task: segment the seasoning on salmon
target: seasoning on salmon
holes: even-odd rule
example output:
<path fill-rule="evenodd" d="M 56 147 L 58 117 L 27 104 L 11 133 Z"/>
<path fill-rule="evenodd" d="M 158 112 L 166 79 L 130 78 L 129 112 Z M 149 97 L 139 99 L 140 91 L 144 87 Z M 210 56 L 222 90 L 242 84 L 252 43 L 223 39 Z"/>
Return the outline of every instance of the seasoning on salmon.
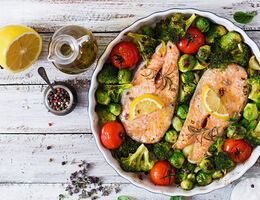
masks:
<path fill-rule="evenodd" d="M 202 92 L 204 87 L 208 87 L 216 93 L 219 97 L 229 116 L 231 117 L 236 114 L 241 112 L 247 99 L 248 87 L 244 87 L 247 83 L 247 74 L 245 69 L 235 64 L 229 64 L 226 69 L 208 69 L 201 78 L 197 86 L 196 90 L 190 103 L 189 112 L 183 127 L 181 131 L 177 141 L 174 145 L 174 148 L 181 149 L 190 144 L 194 143 L 193 152 L 189 155 L 188 160 L 193 163 L 199 163 L 204 157 L 209 147 L 214 141 L 217 135 L 223 135 L 224 129 L 232 122 L 228 121 L 224 121 L 220 119 L 215 117 L 208 113 L 202 103 Z"/>
<path fill-rule="evenodd" d="M 179 77 L 177 63 L 180 54 L 176 45 L 169 41 L 166 46 L 163 42 L 156 49 L 147 67 L 142 63 L 136 73 L 132 82 L 133 86 L 124 92 L 122 99 L 122 104 L 123 108 L 120 117 L 127 134 L 134 140 L 144 143 L 154 143 L 162 139 L 164 134 L 170 126 L 173 114 L 178 91 Z M 133 119 L 129 118 L 131 104 L 135 99 L 146 94 L 150 94 L 156 96 L 162 101 L 164 106 L 160 109 L 157 109 L 152 112 Z"/>

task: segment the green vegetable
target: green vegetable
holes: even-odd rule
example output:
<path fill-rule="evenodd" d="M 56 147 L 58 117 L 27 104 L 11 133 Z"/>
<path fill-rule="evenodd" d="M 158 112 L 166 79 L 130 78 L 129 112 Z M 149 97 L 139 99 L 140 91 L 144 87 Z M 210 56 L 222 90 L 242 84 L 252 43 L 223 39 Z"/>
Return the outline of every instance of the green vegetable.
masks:
<path fill-rule="evenodd" d="M 111 99 L 107 91 L 104 90 L 100 88 L 99 87 L 96 91 L 96 101 L 100 104 L 104 105 L 108 105 L 109 104 Z"/>
<path fill-rule="evenodd" d="M 179 117 L 175 116 L 172 120 L 172 125 L 174 129 L 178 132 L 180 132 L 182 128 L 183 124 Z"/>
<path fill-rule="evenodd" d="M 152 147 L 153 147 L 153 152 L 156 157 L 160 160 L 168 160 L 169 158 L 172 153 L 172 152 L 171 148 L 172 144 L 166 142 L 160 141 L 161 142 L 154 143 Z"/>
<path fill-rule="evenodd" d="M 184 15 L 178 13 L 171 17 L 171 19 L 168 28 L 169 38 L 172 42 L 177 43 L 184 37 L 188 29 L 196 18 L 196 15 L 194 14 L 192 14 L 192 16 L 186 20 L 184 19 Z"/>
<path fill-rule="evenodd" d="M 248 127 L 249 129 L 250 122 L 246 119 L 243 118 L 239 123 L 248 130 L 249 130 Z"/>
<path fill-rule="evenodd" d="M 209 147 L 208 151 L 211 153 L 217 153 L 222 152 L 222 148 L 225 141 L 225 139 L 221 136 L 217 136 L 216 141 Z"/>
<path fill-rule="evenodd" d="M 208 159 L 204 159 L 199 165 L 199 166 L 203 172 L 208 173 L 212 173 L 214 170 L 214 166 L 212 162 Z"/>
<path fill-rule="evenodd" d="M 103 85 L 103 89 L 107 91 L 113 102 L 118 103 L 120 102 L 122 94 L 124 91 L 125 90 L 132 87 L 132 84 L 125 84 L 121 85 Z"/>
<path fill-rule="evenodd" d="M 111 150 L 113 157 L 115 157 L 117 159 L 121 159 L 123 157 L 128 157 L 128 156 L 131 152 L 132 154 L 136 152 L 137 148 L 142 144 L 140 143 L 135 141 L 130 138 L 129 136 L 125 135 L 124 139 L 122 143 L 119 148 L 115 149 L 113 149 Z"/>
<path fill-rule="evenodd" d="M 168 42 L 169 40 L 170 32 L 169 28 L 170 18 L 166 18 L 165 20 L 162 20 L 157 23 L 155 27 L 155 38 L 161 40 L 165 41 L 163 42 Z"/>
<path fill-rule="evenodd" d="M 195 174 L 193 173 L 191 173 L 187 175 L 187 179 L 188 179 L 195 183 L 196 179 L 195 181 Z"/>
<path fill-rule="evenodd" d="M 178 116 L 182 119 L 186 119 L 189 109 L 189 107 L 187 105 L 183 104 L 179 106 L 178 106 L 177 110 L 177 114 L 176 112 L 177 116 Z"/>
<path fill-rule="evenodd" d="M 131 172 L 144 172 L 148 171 L 153 167 L 154 163 L 154 161 L 149 159 L 149 152 L 147 148 L 146 148 L 144 144 L 141 144 L 138 148 L 134 154 L 130 153 L 128 157 L 122 157 L 120 160 L 120 165 L 124 171 Z"/>
<path fill-rule="evenodd" d="M 200 17 L 198 18 L 197 19 L 195 24 L 198 29 L 202 32 L 206 32 L 209 31 L 210 27 L 210 23 L 209 20 L 205 19 L 207 18 Z"/>
<path fill-rule="evenodd" d="M 251 130 L 249 131 L 244 139 L 246 142 L 252 146 L 256 146 L 260 145 L 260 124 L 259 124 L 260 122 L 258 122 L 257 128 L 255 130 Z"/>
<path fill-rule="evenodd" d="M 181 188 L 185 190 L 189 190 L 193 189 L 194 185 L 192 181 L 190 179 L 186 179 L 182 181 L 180 185 L 181 185 Z"/>
<path fill-rule="evenodd" d="M 252 100 L 256 103 L 259 104 L 260 102 L 260 75 L 259 77 L 255 77 L 248 79 L 248 85 L 250 86 L 251 90 L 249 94 L 248 98 Z"/>
<path fill-rule="evenodd" d="M 196 180 L 199 185 L 204 186 L 208 185 L 212 182 L 212 178 L 211 175 L 206 173 L 202 171 L 199 171 L 196 175 Z"/>
<path fill-rule="evenodd" d="M 97 77 L 98 82 L 102 84 L 117 84 L 118 82 L 118 69 L 112 65 L 108 64 L 105 64 L 102 69 L 99 73 Z"/>
<path fill-rule="evenodd" d="M 205 63 L 205 61 L 209 58 L 211 51 L 211 47 L 208 45 L 204 45 L 200 47 L 197 52 L 197 58 L 201 61 Z"/>
<path fill-rule="evenodd" d="M 227 137 L 232 138 L 230 139 L 236 140 L 243 139 L 245 137 L 246 133 L 246 129 L 242 126 L 238 124 L 232 124 L 228 126 L 227 131 Z"/>
<path fill-rule="evenodd" d="M 120 104 L 113 103 L 109 105 L 109 108 L 110 112 L 116 116 L 120 115 L 122 110 L 122 108 Z"/>
<path fill-rule="evenodd" d="M 192 152 L 194 145 L 195 144 L 191 144 L 186 146 L 183 148 L 183 153 L 186 158 L 187 158 L 190 153 Z"/>
<path fill-rule="evenodd" d="M 178 61 L 178 67 L 181 72 L 186 72 L 192 70 L 196 63 L 196 59 L 190 54 L 185 54 L 181 56 Z"/>
<path fill-rule="evenodd" d="M 121 196 L 118 197 L 117 200 L 131 200 L 129 197 L 121 195 Z"/>
<path fill-rule="evenodd" d="M 146 63 L 147 64 L 148 64 L 150 59 L 155 51 L 156 48 L 160 43 L 161 42 L 149 36 L 145 35 L 138 34 L 136 33 L 131 33 L 131 32 L 127 34 L 127 36 L 132 38 L 133 40 L 133 41 L 137 47 L 141 56 Z"/>
<path fill-rule="evenodd" d="M 155 34 L 153 28 L 150 26 L 147 25 L 143 27 L 141 31 L 143 35 L 151 36 L 155 36 L 153 35 Z"/>
<path fill-rule="evenodd" d="M 185 72 L 181 73 L 181 79 L 183 83 L 189 83 L 194 81 L 195 77 L 193 72 L 189 71 L 187 72 Z"/>
<path fill-rule="evenodd" d="M 241 43 L 238 44 L 235 49 L 230 52 L 231 56 L 230 62 L 233 62 L 238 64 L 244 67 L 246 67 L 248 64 L 248 62 L 250 58 L 251 53 L 250 48 L 246 44 L 241 42 Z"/>
<path fill-rule="evenodd" d="M 205 36 L 205 40 L 207 44 L 211 44 L 215 42 L 215 39 L 224 35 L 228 32 L 227 31 L 225 27 L 221 25 L 215 24 L 214 24 L 206 34 Z"/>
<path fill-rule="evenodd" d="M 249 130 L 254 130 L 257 126 L 258 121 L 256 120 L 252 120 L 254 121 L 250 121 L 247 128 Z"/>
<path fill-rule="evenodd" d="M 214 157 L 214 161 L 215 169 L 218 170 L 222 170 L 231 168 L 235 166 L 235 163 L 233 162 L 231 157 L 225 152 L 221 152 L 217 153 Z"/>
<path fill-rule="evenodd" d="M 218 179 L 222 177 L 223 177 L 223 173 L 219 170 L 216 171 L 215 170 L 213 174 L 212 175 L 213 180 L 214 179 Z"/>
<path fill-rule="evenodd" d="M 130 70 L 126 69 L 121 69 L 120 71 L 119 69 L 118 76 L 118 83 L 121 84 L 126 84 L 131 82 L 132 78 L 132 74 Z"/>
<path fill-rule="evenodd" d="M 171 165 L 178 169 L 181 168 L 185 160 L 185 158 L 183 154 L 179 152 L 174 152 L 170 158 L 169 161 Z"/>
<path fill-rule="evenodd" d="M 182 196 L 173 196 L 175 197 L 172 196 L 171 195 L 170 200 L 182 200 Z"/>
<path fill-rule="evenodd" d="M 179 184 L 184 180 L 187 179 L 187 178 L 189 174 L 193 174 L 195 169 L 196 165 L 192 164 L 187 161 L 185 161 L 185 162 L 181 168 L 176 170 L 175 177 L 175 181 L 178 185 Z"/>
<path fill-rule="evenodd" d="M 252 55 L 250 59 L 249 58 L 248 68 L 250 68 L 254 70 L 260 70 L 260 65 L 258 61 L 255 56 L 256 55 Z"/>
<path fill-rule="evenodd" d="M 250 14 L 239 11 L 237 12 L 235 12 L 233 16 L 234 20 L 239 23 L 246 24 L 252 21 L 252 20 L 256 14 L 256 12 L 255 11 Z"/>
<path fill-rule="evenodd" d="M 99 118 L 99 121 L 101 125 L 103 125 L 111 121 L 116 121 L 116 116 L 114 115 L 110 112 L 108 107 L 107 106 L 103 106 L 99 105 L 96 108 L 96 112 Z"/>
<path fill-rule="evenodd" d="M 173 144 L 176 143 L 176 142 L 178 138 L 178 133 L 174 130 L 168 130 L 165 134 L 165 138 L 164 136 L 165 141 Z"/>
<path fill-rule="evenodd" d="M 183 84 L 182 82 L 180 83 L 179 94 L 178 99 L 180 103 L 183 103 L 189 100 L 192 96 L 196 88 L 196 84 L 192 83 Z"/>
<path fill-rule="evenodd" d="M 242 42 L 242 38 L 240 34 L 234 31 L 230 31 L 232 32 L 229 32 L 221 37 L 220 41 L 220 45 L 223 50 L 228 51 L 232 50 L 236 47 L 238 43 Z"/>
<path fill-rule="evenodd" d="M 258 110 L 256 104 L 252 103 L 247 103 L 243 111 L 243 117 L 249 121 L 251 121 L 257 119 L 258 115 Z"/>

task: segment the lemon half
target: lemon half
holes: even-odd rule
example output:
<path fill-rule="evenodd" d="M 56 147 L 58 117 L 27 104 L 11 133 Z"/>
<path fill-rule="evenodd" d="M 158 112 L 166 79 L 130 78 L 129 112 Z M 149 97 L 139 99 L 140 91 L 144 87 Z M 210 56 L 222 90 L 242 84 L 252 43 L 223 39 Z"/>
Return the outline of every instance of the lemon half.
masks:
<path fill-rule="evenodd" d="M 130 111 L 129 116 L 131 120 L 150 113 L 158 109 L 160 109 L 164 107 L 164 104 L 161 99 L 157 96 L 150 94 L 145 94 L 138 97 L 133 100 L 130 106 Z"/>
<path fill-rule="evenodd" d="M 211 115 L 215 117 L 224 121 L 225 121 L 229 119 L 229 115 L 225 107 L 222 103 L 220 98 L 212 89 L 207 86 L 206 85 L 203 89 L 202 94 L 202 103 L 207 112 Z"/>
<path fill-rule="evenodd" d="M 42 39 L 40 35 L 35 31 L 31 28 L 19 25 L 9 25 L 11 26 L 6 26 L 0 29 L 0 65 L 5 69 L 13 73 L 17 73 L 23 71 L 28 68 L 36 61 L 40 54 L 42 47 Z"/>

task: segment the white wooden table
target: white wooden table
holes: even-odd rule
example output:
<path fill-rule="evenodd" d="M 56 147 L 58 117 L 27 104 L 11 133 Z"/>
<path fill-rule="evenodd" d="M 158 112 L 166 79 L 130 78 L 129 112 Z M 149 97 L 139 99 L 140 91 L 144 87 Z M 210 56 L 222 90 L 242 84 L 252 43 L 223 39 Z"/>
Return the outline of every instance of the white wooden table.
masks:
<path fill-rule="evenodd" d="M 118 193 L 130 196 L 137 200 L 146 200 L 169 199 L 168 196 L 154 194 L 134 186 L 119 176 L 106 162 L 97 148 L 93 137 L 91 133 L 88 118 L 88 93 L 89 85 L 94 66 L 87 72 L 80 75 L 67 75 L 60 72 L 46 60 L 48 41 L 55 30 L 62 26 L 74 24 L 88 27 L 95 35 L 98 42 L 100 55 L 109 41 L 116 36 L 118 32 L 136 20 L 153 12 L 170 8 L 197 8 L 203 10 L 208 10 L 233 21 L 232 16 L 234 12 L 239 10 L 248 12 L 255 11 L 259 13 L 251 23 L 245 26 L 240 25 L 256 43 L 260 46 L 260 0 L 217 0 L 208 0 L 204 1 L 192 0 L 176 0 L 172 1 L 160 0 L 109 0 L 90 1 L 76 0 L 0 0 L 0 27 L 10 24 L 22 24 L 32 27 L 38 31 L 43 38 L 43 50 L 39 59 L 33 66 L 24 72 L 17 74 L 11 74 L 4 70 L 0 70 L 0 177 L 0 200 L 49 200 L 56 199 L 59 194 L 64 191 L 64 186 L 68 181 L 69 174 L 76 170 L 78 166 L 69 164 L 73 160 L 79 161 L 84 160 L 93 163 L 94 167 L 90 170 L 90 174 L 103 177 L 105 184 L 120 183 L 122 191 Z M 43 91 L 47 86 L 38 75 L 36 70 L 41 66 L 45 67 L 51 80 L 67 81 L 76 87 L 79 97 L 79 104 L 71 114 L 61 117 L 48 113 L 43 104 Z M 207 200 L 211 199 L 222 200 L 228 200 L 234 183 L 223 188 L 207 194 L 194 196 L 186 199 Z M 260 177 L 260 161 L 243 176 L 246 177 Z M 110 196 L 102 199 L 116 199 L 118 195 L 114 193 Z M 62 165 L 62 161 L 68 161 L 67 165 Z M 48 150 L 46 146 L 53 147 Z M 47 125 L 52 122 L 52 126 Z M 49 162 L 51 157 L 53 161 Z"/>

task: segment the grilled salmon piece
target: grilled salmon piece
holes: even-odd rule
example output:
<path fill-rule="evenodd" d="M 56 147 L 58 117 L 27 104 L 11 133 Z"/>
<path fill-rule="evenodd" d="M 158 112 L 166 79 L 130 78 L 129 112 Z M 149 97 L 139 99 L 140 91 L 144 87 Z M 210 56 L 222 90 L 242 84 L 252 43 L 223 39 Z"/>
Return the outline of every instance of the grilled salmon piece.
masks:
<path fill-rule="evenodd" d="M 229 64 L 226 69 L 208 69 L 201 78 L 197 86 L 196 90 L 190 103 L 189 111 L 186 120 L 178 138 L 177 142 L 174 144 L 174 148 L 181 149 L 190 144 L 194 143 L 194 147 L 192 153 L 189 155 L 188 160 L 193 163 L 197 163 L 201 161 L 206 153 L 209 147 L 214 141 L 216 138 L 215 136 L 223 134 L 224 130 L 231 122 L 227 121 L 223 121 L 209 114 L 205 109 L 202 103 L 202 91 L 205 86 L 207 86 L 213 90 L 220 98 L 222 103 L 225 107 L 230 117 L 241 112 L 247 99 L 248 93 L 247 78 L 247 74 L 245 69 L 235 64 Z"/>
<path fill-rule="evenodd" d="M 162 139 L 164 134 L 170 126 L 173 114 L 178 91 L 179 77 L 177 63 L 180 54 L 176 45 L 170 42 L 168 42 L 165 50 L 165 46 L 163 43 L 158 46 L 147 67 L 142 63 L 135 74 L 132 84 L 134 85 L 122 94 L 122 111 L 120 118 L 128 135 L 135 140 L 144 143 L 154 143 Z M 144 115 L 134 119 L 129 119 L 130 105 L 134 99 L 145 94 L 151 94 L 159 97 L 164 104 L 164 107 L 156 110 L 151 113 Z"/>

